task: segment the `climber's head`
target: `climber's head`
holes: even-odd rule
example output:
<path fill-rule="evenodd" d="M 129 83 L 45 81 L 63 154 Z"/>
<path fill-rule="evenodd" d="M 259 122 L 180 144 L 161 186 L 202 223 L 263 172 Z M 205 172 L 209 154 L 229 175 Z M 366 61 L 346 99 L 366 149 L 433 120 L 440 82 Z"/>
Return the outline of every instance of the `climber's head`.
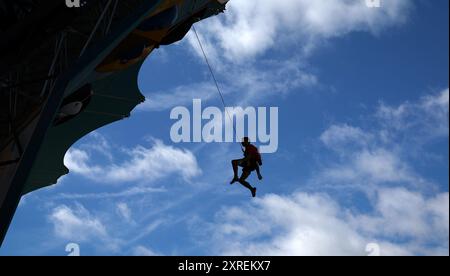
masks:
<path fill-rule="evenodd" d="M 247 137 L 245 137 L 243 138 L 241 143 L 243 147 L 245 147 L 249 145 L 250 145 L 250 139 Z"/>

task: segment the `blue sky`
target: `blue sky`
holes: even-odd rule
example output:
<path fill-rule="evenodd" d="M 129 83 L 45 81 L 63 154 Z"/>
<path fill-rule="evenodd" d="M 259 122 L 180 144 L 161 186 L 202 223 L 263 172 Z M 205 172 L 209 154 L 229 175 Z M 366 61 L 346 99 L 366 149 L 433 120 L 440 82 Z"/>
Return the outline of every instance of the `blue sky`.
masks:
<path fill-rule="evenodd" d="M 227 185 L 232 176 L 230 160 L 242 154 L 236 144 L 172 143 L 169 131 L 174 122 L 169 116 L 174 106 L 191 107 L 193 98 L 202 99 L 204 106 L 222 106 L 192 33 L 179 43 L 158 49 L 147 59 L 141 70 L 138 82 L 147 102 L 137 108 L 130 118 L 101 129 L 79 141 L 66 156 L 65 162 L 72 172 L 55 186 L 35 192 L 22 199 L 0 255 L 66 255 L 65 248 L 68 243 L 79 243 L 81 255 L 365 255 L 367 244 L 376 243 L 384 255 L 448 255 L 449 233 L 448 62 L 449 58 L 448 1 L 383 1 L 382 8 L 369 10 L 361 0 L 336 1 L 332 0 L 316 1 L 299 0 L 259 1 L 231 0 L 226 13 L 196 25 L 212 63 L 229 106 L 279 107 L 279 147 L 277 153 L 264 155 L 263 181 L 259 183 L 254 175 L 249 181 L 258 187 L 258 197 L 253 200 L 243 187 Z"/>

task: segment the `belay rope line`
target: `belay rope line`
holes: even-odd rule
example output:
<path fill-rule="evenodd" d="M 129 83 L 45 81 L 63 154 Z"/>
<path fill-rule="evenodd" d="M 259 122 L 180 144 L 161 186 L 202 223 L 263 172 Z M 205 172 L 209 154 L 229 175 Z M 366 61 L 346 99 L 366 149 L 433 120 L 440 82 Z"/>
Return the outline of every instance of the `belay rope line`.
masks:
<path fill-rule="evenodd" d="M 227 115 L 233 127 L 234 134 L 235 138 L 237 135 L 236 126 L 235 128 L 234 122 L 227 108 L 225 100 L 222 92 L 219 85 L 213 69 L 206 54 L 206 52 L 202 44 L 199 36 L 195 27 L 194 25 L 192 28 L 193 30 L 199 45 L 205 61 L 212 77 L 221 100 L 222 104 Z M 242 147 L 241 150 L 243 150 Z"/>

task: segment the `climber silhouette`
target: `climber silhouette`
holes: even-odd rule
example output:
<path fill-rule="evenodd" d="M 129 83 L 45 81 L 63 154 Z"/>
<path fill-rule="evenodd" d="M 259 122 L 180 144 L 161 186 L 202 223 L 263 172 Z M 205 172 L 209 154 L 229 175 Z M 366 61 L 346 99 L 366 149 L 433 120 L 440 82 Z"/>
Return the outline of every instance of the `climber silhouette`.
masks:
<path fill-rule="evenodd" d="M 235 184 L 233 183 L 238 182 L 251 191 L 253 197 L 256 197 L 256 193 L 257 189 L 253 187 L 246 181 L 253 171 L 256 171 L 259 181 L 263 178 L 260 172 L 260 166 L 262 166 L 262 161 L 261 156 L 257 148 L 253 145 L 251 143 L 248 137 L 244 137 L 241 143 L 245 150 L 243 150 L 244 154 L 244 158 L 242 159 L 232 160 L 232 164 L 234 175 L 234 177 L 230 184 Z M 238 176 L 238 166 L 243 168 L 242 174 L 240 178 Z"/>

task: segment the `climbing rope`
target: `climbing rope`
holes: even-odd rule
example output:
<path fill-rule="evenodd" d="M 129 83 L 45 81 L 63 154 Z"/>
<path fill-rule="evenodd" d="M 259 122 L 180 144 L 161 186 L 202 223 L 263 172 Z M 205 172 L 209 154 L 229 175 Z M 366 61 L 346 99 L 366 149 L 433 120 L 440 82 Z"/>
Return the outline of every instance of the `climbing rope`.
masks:
<path fill-rule="evenodd" d="M 193 30 L 197 39 L 199 45 L 205 61 L 212 77 L 221 100 L 222 104 L 227 115 L 233 127 L 234 133 L 235 138 L 237 134 L 236 128 L 235 126 L 232 118 L 226 107 L 227 107 L 224 97 L 219 85 L 213 69 L 210 63 L 205 50 L 202 44 L 195 26 L 193 26 Z"/>

